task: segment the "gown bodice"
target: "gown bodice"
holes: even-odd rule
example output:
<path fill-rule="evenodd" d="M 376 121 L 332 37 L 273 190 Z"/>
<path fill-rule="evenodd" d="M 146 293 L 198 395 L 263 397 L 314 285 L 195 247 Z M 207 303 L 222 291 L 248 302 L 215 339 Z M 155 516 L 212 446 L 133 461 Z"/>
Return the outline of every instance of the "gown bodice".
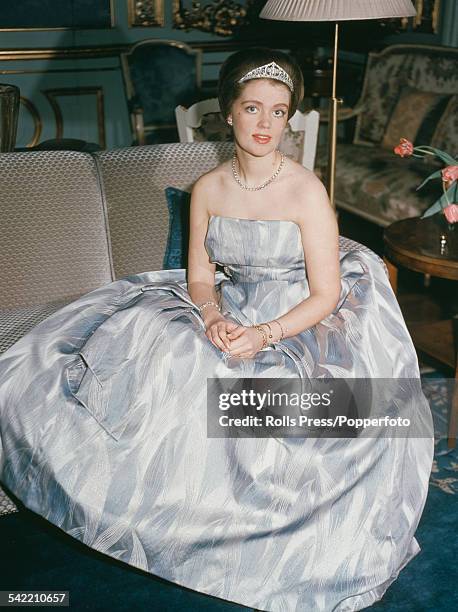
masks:
<path fill-rule="evenodd" d="M 211 216 L 205 241 L 205 246 L 211 262 L 222 265 L 226 279 L 220 283 L 221 303 L 223 312 L 229 313 L 242 324 L 247 325 L 260 322 L 278 317 L 305 299 L 309 294 L 300 228 L 295 222 L 286 220 L 256 220 L 232 217 Z"/>
<path fill-rule="evenodd" d="M 290 282 L 302 281 L 306 279 L 304 256 L 300 228 L 295 222 L 286 220 L 258 220 L 211 215 L 205 245 L 211 261 L 224 266 L 225 273 L 235 282 L 283 281 Z"/>

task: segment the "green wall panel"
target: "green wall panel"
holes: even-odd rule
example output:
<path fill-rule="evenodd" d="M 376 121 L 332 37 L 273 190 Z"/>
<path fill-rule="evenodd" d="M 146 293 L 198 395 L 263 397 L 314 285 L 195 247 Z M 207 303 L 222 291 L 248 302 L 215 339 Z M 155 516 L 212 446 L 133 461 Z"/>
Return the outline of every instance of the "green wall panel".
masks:
<path fill-rule="evenodd" d="M 100 96 L 103 100 L 105 144 L 108 148 L 131 145 L 131 131 L 118 52 L 139 40 L 150 38 L 171 39 L 204 46 L 202 78 L 204 82 L 215 83 L 220 66 L 230 51 L 223 45 L 232 39 L 203 32 L 195 29 L 187 32 L 173 28 L 173 0 L 142 0 L 142 6 L 157 18 L 158 23 L 164 23 L 163 27 L 129 27 L 129 20 L 135 12 L 135 0 L 111 0 L 113 28 L 89 29 L 3 31 L 0 11 L 0 82 L 18 85 L 28 105 L 21 106 L 17 146 L 23 147 L 30 143 L 36 126 L 34 111 L 41 121 L 40 141 L 57 137 L 59 123 L 56 119 L 56 104 L 62 116 L 62 136 L 101 143 Z M 440 34 L 433 36 L 434 40 L 423 40 L 424 35 L 408 35 L 419 42 L 456 44 L 458 33 L 458 22 L 456 18 L 456 0 L 441 0 L 443 11 Z M 59 59 L 51 57 L 54 50 L 73 50 L 94 49 L 92 56 L 84 59 Z M 7 54 L 13 50 L 30 51 L 35 50 L 50 50 L 48 59 L 8 59 Z M 86 8 L 89 0 L 64 0 Z M 66 90 L 66 95 L 49 94 L 49 90 Z M 385 41 L 393 45 L 407 35 Z M 100 10 L 104 1 L 93 0 Z M 272 35 L 271 42 L 279 44 L 279 38 Z M 13 6 L 25 7 L 26 3 L 20 1 Z M 46 0 L 45 5 L 62 0 Z M 313 45 L 313 41 L 304 41 L 304 45 Z M 239 4 L 246 4 L 247 0 L 238 0 Z M 360 53 L 362 63 L 366 53 Z M 4 20 L 3 28 L 11 23 Z M 39 0 L 25 0 L 36 4 Z M 212 0 L 202 0 L 202 5 Z"/>

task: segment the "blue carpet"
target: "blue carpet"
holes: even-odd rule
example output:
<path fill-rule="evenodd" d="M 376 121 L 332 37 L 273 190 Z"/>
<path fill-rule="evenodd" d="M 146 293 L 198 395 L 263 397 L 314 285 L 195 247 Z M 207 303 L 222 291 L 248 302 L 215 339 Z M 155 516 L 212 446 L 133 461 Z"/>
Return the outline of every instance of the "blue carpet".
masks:
<path fill-rule="evenodd" d="M 0 518 L 0 537 L 3 567 L 0 573 L 0 590 L 70 590 L 70 607 L 76 610 L 109 610 L 115 612 L 138 610 L 169 612 L 239 612 L 251 609 L 191 591 L 145 573 L 91 550 L 24 508 L 18 503 L 21 512 Z M 407 566 L 388 590 L 382 601 L 370 608 L 379 612 L 450 612 L 458 608 L 458 547 L 457 543 L 458 521 L 458 453 L 447 449 L 444 438 L 436 440 L 435 458 L 427 502 L 416 536 L 422 550 Z M 446 408 L 447 404 L 438 379 L 436 387 L 428 386 L 426 393 L 432 405 L 436 429 L 443 431 L 447 420 Z"/>
<path fill-rule="evenodd" d="M 382 600 L 371 607 L 374 611 L 381 612 L 451 612 L 458 609 L 458 494 L 458 458 L 456 450 L 447 453 L 446 440 L 441 440 L 436 447 L 436 459 L 431 481 L 426 505 L 416 534 L 416 538 L 422 550 L 402 571 L 396 581 L 390 586 Z"/>
<path fill-rule="evenodd" d="M 370 608 L 379 612 L 449 612 L 458 608 L 458 449 L 448 449 L 445 437 L 448 425 L 448 415 L 454 383 L 454 379 L 445 379 L 436 372 L 422 376 L 424 392 L 430 403 L 433 416 L 435 432 L 435 453 L 426 505 L 416 534 L 416 538 L 422 550 L 402 571 L 396 581 L 390 586 L 382 600 Z"/>
<path fill-rule="evenodd" d="M 0 590 L 69 590 L 70 600 L 70 609 L 112 612 L 143 610 L 162 612 L 230 612 L 250 609 L 192 591 L 143 572 L 99 553 L 81 544 L 40 517 L 21 507 L 20 512 L 0 518 L 0 535 L 2 562 L 0 574 Z"/>

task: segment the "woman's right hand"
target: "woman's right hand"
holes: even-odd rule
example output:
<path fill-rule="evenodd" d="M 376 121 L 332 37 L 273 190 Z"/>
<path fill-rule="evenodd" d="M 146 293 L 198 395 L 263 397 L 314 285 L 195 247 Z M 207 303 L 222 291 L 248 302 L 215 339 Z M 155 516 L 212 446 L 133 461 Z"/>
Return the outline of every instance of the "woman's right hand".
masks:
<path fill-rule="evenodd" d="M 231 343 L 227 336 L 231 332 L 239 328 L 240 325 L 224 317 L 218 312 L 210 314 L 204 321 L 206 326 L 206 336 L 215 346 L 224 352 L 229 352 Z"/>

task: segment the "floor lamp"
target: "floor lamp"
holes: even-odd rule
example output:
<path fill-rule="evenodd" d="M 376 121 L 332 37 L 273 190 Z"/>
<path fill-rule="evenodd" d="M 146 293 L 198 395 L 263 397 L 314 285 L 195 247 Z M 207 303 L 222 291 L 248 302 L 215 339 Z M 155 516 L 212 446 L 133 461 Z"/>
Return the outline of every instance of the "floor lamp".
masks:
<path fill-rule="evenodd" d="M 268 0 L 260 14 L 261 18 L 286 21 L 330 21 L 335 22 L 334 53 L 333 66 L 332 93 L 330 100 L 328 168 L 327 181 L 328 193 L 331 204 L 335 208 L 335 178 L 338 100 L 336 94 L 339 21 L 379 19 L 409 17 L 417 14 L 411 0 L 272 0 Z"/>

